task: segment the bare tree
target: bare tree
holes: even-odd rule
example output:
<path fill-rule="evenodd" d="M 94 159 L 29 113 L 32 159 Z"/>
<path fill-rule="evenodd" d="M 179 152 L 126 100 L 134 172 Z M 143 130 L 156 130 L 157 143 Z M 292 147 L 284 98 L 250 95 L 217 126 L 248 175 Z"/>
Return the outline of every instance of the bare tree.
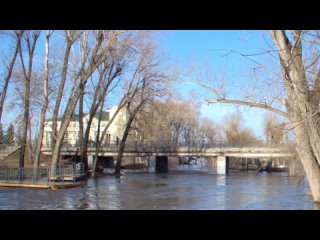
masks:
<path fill-rule="evenodd" d="M 99 151 L 101 150 L 102 144 L 107 133 L 108 128 L 109 128 L 116 118 L 118 114 L 125 106 L 127 102 L 126 101 L 127 99 L 125 94 L 120 101 L 120 102 L 118 105 L 117 109 L 107 124 L 102 132 L 100 132 L 100 122 L 98 126 L 99 127 L 97 136 L 96 147 L 95 155 L 93 161 L 92 176 L 94 177 L 96 173 L 96 169 Z M 99 121 L 101 118 L 101 112 L 100 110 Z M 101 107 L 102 108 L 103 106 L 103 101 Z"/>
<path fill-rule="evenodd" d="M 166 101 L 160 100 L 156 100 L 149 102 L 143 107 L 143 111 L 140 111 L 135 120 L 134 129 L 137 134 L 136 140 L 143 141 L 161 141 L 172 142 L 175 144 L 181 143 L 182 144 L 189 145 L 202 143 L 203 140 L 210 136 L 213 142 L 213 135 L 216 135 L 217 131 L 213 129 L 213 122 L 208 119 L 202 121 L 199 110 L 199 105 L 192 103 L 188 103 L 184 98 L 181 102 L 174 99 L 167 99 Z M 167 92 L 163 93 L 167 95 Z"/>
<path fill-rule="evenodd" d="M 121 75 L 122 71 L 125 67 L 126 61 L 123 61 L 124 56 L 127 49 L 123 49 L 117 53 L 110 53 L 108 57 L 104 63 L 98 68 L 99 79 L 97 84 L 94 89 L 93 99 L 90 108 L 88 121 L 85 128 L 85 132 L 82 125 L 83 111 L 83 99 L 80 99 L 79 117 L 80 125 L 80 147 L 81 161 L 85 163 L 87 156 L 87 148 L 91 125 L 94 117 L 96 117 L 96 114 L 99 107 L 104 101 L 109 92 L 116 86 L 118 81 L 114 84 L 114 87 L 110 88 L 115 80 Z"/>
<path fill-rule="evenodd" d="M 264 131 L 267 143 L 274 144 L 279 144 L 283 141 L 286 141 L 287 139 L 287 132 L 285 129 L 286 124 L 284 122 L 280 122 L 276 117 L 276 116 L 268 114 L 269 115 L 265 115 L 264 124 Z"/>
<path fill-rule="evenodd" d="M 200 133 L 198 133 L 202 136 L 200 138 L 204 140 L 204 142 L 209 143 L 207 144 L 212 144 L 217 141 L 219 141 L 222 139 L 219 125 L 217 123 L 210 119 L 205 117 L 206 118 L 201 119 L 200 126 Z"/>
<path fill-rule="evenodd" d="M 100 137 L 100 129 L 101 131 L 100 126 L 102 125 L 100 125 L 102 117 L 104 104 L 104 101 L 103 101 L 100 107 L 99 115 L 98 120 L 98 126 L 97 133 L 95 141 L 96 143 L 95 148 L 96 146 L 96 153 L 93 160 L 92 173 L 92 177 L 95 177 L 96 175 L 96 171 L 98 159 L 98 155 L 100 148 L 98 151 L 98 144 Z"/>
<path fill-rule="evenodd" d="M 129 82 L 125 92 L 126 100 L 126 107 L 125 107 L 127 115 L 126 123 L 120 140 L 119 147 L 118 157 L 115 168 L 115 174 L 118 175 L 120 174 L 120 169 L 124 150 L 126 142 L 130 132 L 132 124 L 139 112 L 146 104 L 154 99 L 157 95 L 163 91 L 163 84 L 167 83 L 168 77 L 163 74 L 158 68 L 159 62 L 155 60 L 154 47 L 149 45 L 140 53 L 140 58 L 134 71 L 131 79 Z"/>
<path fill-rule="evenodd" d="M 40 121 L 40 131 L 36 145 L 35 157 L 34 162 L 34 178 L 37 179 L 38 177 L 38 173 L 40 156 L 43 138 L 46 112 L 48 107 L 49 101 L 48 95 L 49 89 L 49 42 L 52 31 L 48 30 L 46 31 L 45 42 L 45 48 L 44 65 L 44 69 L 43 90 L 43 106 L 41 110 Z"/>
<path fill-rule="evenodd" d="M 160 141 L 171 142 L 170 120 L 171 112 L 175 110 L 168 108 L 173 105 L 169 103 L 168 100 L 164 102 L 154 99 L 154 101 L 148 103 L 144 106 L 142 111 L 140 111 L 135 120 L 134 127 L 135 125 L 135 132 L 137 133 L 136 140 L 143 141 Z"/>
<path fill-rule="evenodd" d="M 125 146 L 129 133 L 131 129 L 132 122 L 133 122 L 137 114 L 144 104 L 146 103 L 147 99 L 145 96 L 145 93 L 147 85 L 146 78 L 141 78 L 136 85 L 134 90 L 131 95 L 128 95 L 126 110 L 128 113 L 128 117 L 122 136 L 120 141 L 119 148 L 118 156 L 115 168 L 115 174 L 118 175 L 120 174 L 120 171 L 123 154 Z M 139 93 L 138 100 L 137 97 L 136 97 Z"/>
<path fill-rule="evenodd" d="M 179 144 L 177 143 L 182 142 L 187 143 L 188 141 L 191 129 L 188 125 L 191 121 L 190 116 L 198 116 L 197 114 L 193 114 L 192 112 L 193 108 L 192 109 L 192 104 L 180 103 L 176 103 L 172 102 L 170 107 L 171 111 L 170 118 L 170 128 L 172 132 L 172 142 L 175 144 Z"/>
<path fill-rule="evenodd" d="M 19 54 L 22 68 L 24 84 L 24 110 L 23 123 L 21 145 L 21 150 L 19 160 L 19 167 L 20 169 L 24 167 L 24 162 L 25 152 L 28 134 L 28 128 L 30 119 L 29 115 L 30 111 L 30 89 L 32 73 L 34 53 L 37 41 L 40 35 L 40 31 L 26 31 L 23 33 L 21 31 L 19 35 L 17 32 L 17 38 L 23 34 L 22 39 L 23 39 L 25 43 L 27 48 L 28 58 L 27 63 L 28 61 L 28 66 L 26 69 L 25 60 L 23 54 L 22 47 L 19 48 Z"/>
<path fill-rule="evenodd" d="M 97 31 L 94 35 L 94 46 L 88 45 L 88 32 L 84 32 L 83 40 L 80 41 L 80 58 L 79 68 L 76 74 L 72 93 L 71 94 L 66 105 L 65 112 L 62 119 L 59 131 L 57 135 L 55 143 L 53 147 L 52 154 L 51 165 L 52 169 L 55 169 L 59 161 L 60 151 L 62 144 L 63 139 L 70 122 L 71 117 L 74 115 L 74 111 L 79 98 L 83 91 L 84 87 L 87 82 L 89 78 L 100 64 L 104 61 L 105 57 L 105 46 L 102 46 L 105 36 L 102 31 Z"/>
<path fill-rule="evenodd" d="M 257 143 L 258 139 L 255 137 L 250 128 L 246 127 L 242 116 L 240 112 L 236 112 L 236 113 L 226 115 L 223 120 L 225 124 L 224 131 L 225 131 L 226 139 L 229 144 L 235 145 L 244 144 Z"/>
<path fill-rule="evenodd" d="M 317 47 L 313 47 L 313 52 L 308 52 L 305 58 L 302 52 L 303 46 L 309 43 L 312 45 L 319 43 L 319 34 L 313 34 L 312 31 L 306 31 L 296 30 L 291 32 L 291 37 L 285 30 L 271 30 L 270 34 L 273 40 L 278 55 L 282 76 L 282 82 L 286 96 L 282 97 L 283 108 L 275 107 L 273 100 L 269 103 L 252 101 L 228 99 L 219 95 L 216 89 L 202 85 L 208 90 L 215 95 L 214 99 L 208 100 L 208 103 L 220 103 L 235 104 L 265 109 L 287 118 L 292 125 L 296 138 L 296 150 L 303 166 L 310 186 L 314 201 L 320 203 L 320 139 L 319 122 L 320 82 L 319 59 L 319 51 Z"/>
<path fill-rule="evenodd" d="M 2 121 L 1 123 L 3 108 L 9 84 L 13 71 L 13 70 L 19 50 L 21 46 L 21 38 L 24 32 L 25 31 L 14 31 L 15 44 L 14 48 L 14 52 L 11 59 L 10 60 L 9 66 L 6 66 L 7 70 L 7 72 L 5 76 L 5 79 L 3 88 L 0 93 L 0 124 L 2 124 Z"/>
<path fill-rule="evenodd" d="M 75 31 L 65 30 L 64 33 L 66 47 L 65 48 L 63 61 L 61 71 L 60 83 L 59 86 L 56 99 L 55 100 L 55 104 L 52 119 L 52 131 L 51 142 L 51 146 L 54 146 L 57 136 L 57 121 L 60 107 L 67 77 L 69 66 L 70 65 L 69 60 L 71 49 L 73 45 L 79 37 L 80 33 L 80 31 Z"/>

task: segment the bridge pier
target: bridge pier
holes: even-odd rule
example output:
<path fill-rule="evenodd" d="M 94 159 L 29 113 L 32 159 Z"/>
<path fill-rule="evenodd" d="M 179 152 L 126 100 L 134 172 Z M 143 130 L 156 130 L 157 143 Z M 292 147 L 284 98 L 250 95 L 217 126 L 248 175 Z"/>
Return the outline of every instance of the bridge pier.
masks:
<path fill-rule="evenodd" d="M 87 158 L 88 164 L 88 168 L 91 170 L 93 166 L 93 163 L 94 159 L 92 155 L 88 155 Z"/>
<path fill-rule="evenodd" d="M 217 159 L 217 174 L 221 174 L 225 175 L 229 173 L 229 157 L 225 156 L 218 156 Z"/>
<path fill-rule="evenodd" d="M 166 156 L 150 156 L 148 160 L 148 172 L 163 173 L 167 173 L 168 171 L 168 157 Z"/>
<path fill-rule="evenodd" d="M 156 156 L 156 173 L 167 173 L 168 171 L 168 157 L 166 156 Z"/>
<path fill-rule="evenodd" d="M 156 158 L 154 156 L 150 156 L 149 158 L 148 156 L 148 172 L 155 172 L 156 164 Z"/>
<path fill-rule="evenodd" d="M 111 157 L 98 156 L 97 162 L 96 165 L 105 168 L 113 168 L 114 166 L 114 159 L 115 158 Z M 94 156 L 92 155 L 88 155 L 88 167 L 90 171 L 93 167 L 94 161 Z"/>

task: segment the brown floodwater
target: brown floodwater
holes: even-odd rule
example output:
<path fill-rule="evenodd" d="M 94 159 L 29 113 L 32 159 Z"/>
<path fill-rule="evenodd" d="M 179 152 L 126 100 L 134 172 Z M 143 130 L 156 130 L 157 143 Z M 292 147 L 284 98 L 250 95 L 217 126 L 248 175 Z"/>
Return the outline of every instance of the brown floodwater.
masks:
<path fill-rule="evenodd" d="M 310 189 L 305 178 L 297 177 L 288 177 L 286 173 L 267 173 L 232 171 L 227 176 L 217 175 L 215 170 L 194 165 L 195 166 L 179 166 L 172 169 L 167 174 L 143 173 L 126 173 L 118 179 L 106 173 L 95 179 L 89 178 L 83 188 L 65 189 L 56 191 L 37 189 L 7 188 L 0 188 L 0 209 L 71 209 L 96 209 L 101 210 L 138 209 L 162 209 L 166 210 L 177 209 L 187 210 L 192 209 L 200 210 L 205 209 L 212 210 L 267 210 L 271 209 L 280 210 L 319 209 L 319 206 L 313 204 L 312 199 L 309 194 Z"/>

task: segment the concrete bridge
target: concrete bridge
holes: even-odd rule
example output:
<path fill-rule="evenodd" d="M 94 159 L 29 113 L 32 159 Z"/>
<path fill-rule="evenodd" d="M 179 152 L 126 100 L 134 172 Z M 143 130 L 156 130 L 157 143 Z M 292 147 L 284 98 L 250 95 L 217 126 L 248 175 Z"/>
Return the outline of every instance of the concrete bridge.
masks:
<path fill-rule="evenodd" d="M 167 159 L 169 157 L 217 157 L 217 167 L 218 173 L 225 174 L 228 172 L 229 157 L 248 158 L 260 158 L 258 159 L 266 158 L 270 159 L 275 158 L 290 157 L 294 157 L 294 144 L 290 142 L 285 142 L 277 145 L 277 146 L 269 144 L 227 144 L 219 142 L 209 144 L 191 145 L 174 144 L 169 142 L 128 142 L 126 145 L 123 156 L 126 157 L 149 157 L 149 166 L 153 166 L 156 171 L 157 167 L 157 163 L 162 161 L 164 163 L 158 163 L 161 165 L 166 165 Z M 114 143 L 103 146 L 99 152 L 99 157 L 112 157 L 116 158 L 118 155 L 119 146 Z M 77 152 L 78 146 L 69 146 L 71 145 L 61 147 L 61 156 L 74 156 Z M 88 147 L 88 157 L 92 158 L 95 154 L 96 147 Z M 43 147 L 42 152 L 47 155 L 51 155 L 51 147 Z"/>

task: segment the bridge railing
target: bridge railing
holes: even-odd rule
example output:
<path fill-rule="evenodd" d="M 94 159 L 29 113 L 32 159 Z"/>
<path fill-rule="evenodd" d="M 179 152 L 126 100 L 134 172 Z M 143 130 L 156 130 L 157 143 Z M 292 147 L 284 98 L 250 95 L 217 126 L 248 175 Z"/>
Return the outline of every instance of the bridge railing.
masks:
<path fill-rule="evenodd" d="M 276 143 L 262 142 L 236 142 L 228 143 L 223 141 L 205 142 L 200 142 L 184 143 L 178 142 L 178 143 L 167 141 L 127 141 L 125 147 L 125 151 L 153 151 L 170 150 L 174 150 L 181 147 L 196 148 L 202 148 L 200 149 L 209 148 L 243 148 L 247 147 L 248 148 L 286 148 L 290 149 L 295 147 L 295 142 L 291 141 L 284 141 Z M 119 148 L 119 142 L 110 142 L 102 145 L 102 149 L 112 151 L 117 151 Z M 70 149 L 79 148 L 78 144 L 67 144 L 62 146 L 62 149 L 66 150 Z M 92 148 L 95 149 L 95 143 L 91 142 L 88 145 L 88 149 Z"/>
<path fill-rule="evenodd" d="M 25 168 L 27 167 L 22 168 L 14 167 L 0 166 L 0 182 L 7 183 L 30 183 L 34 184 L 41 183 L 50 183 L 56 181 L 62 182 L 67 181 L 75 181 L 84 177 L 84 164 L 82 163 L 75 164 L 71 163 L 73 164 L 68 164 L 60 165 L 56 168 L 46 167 L 40 167 L 38 172 L 35 176 L 34 168 Z"/>

